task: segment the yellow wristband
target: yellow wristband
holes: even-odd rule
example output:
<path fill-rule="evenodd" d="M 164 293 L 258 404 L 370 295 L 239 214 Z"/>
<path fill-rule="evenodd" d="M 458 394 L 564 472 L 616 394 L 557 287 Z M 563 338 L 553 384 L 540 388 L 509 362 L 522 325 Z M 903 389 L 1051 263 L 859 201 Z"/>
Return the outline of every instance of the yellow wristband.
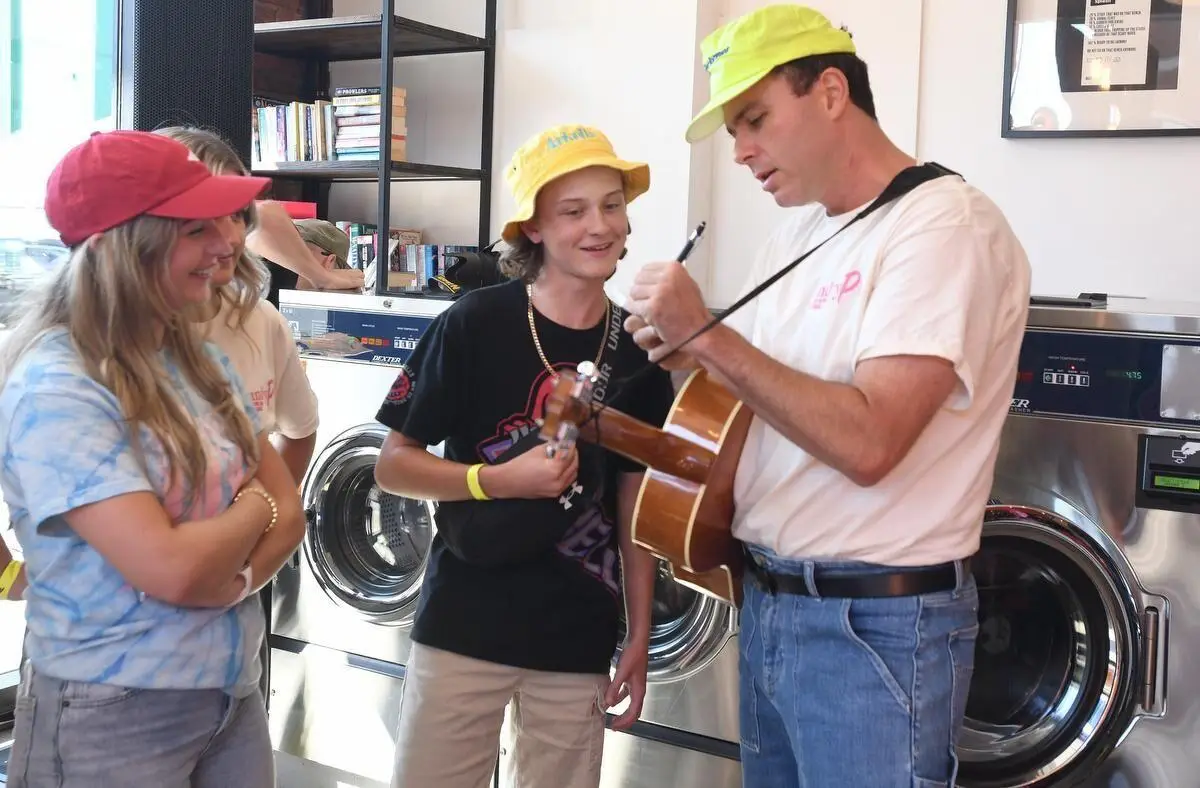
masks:
<path fill-rule="evenodd" d="M 0 575 L 0 600 L 7 599 L 24 563 L 18 560 L 12 560 Z"/>
<path fill-rule="evenodd" d="M 466 478 L 468 489 L 474 499 L 482 501 L 490 500 L 480 484 L 479 478 L 479 474 L 484 465 L 476 464 L 469 467 L 467 471 Z"/>

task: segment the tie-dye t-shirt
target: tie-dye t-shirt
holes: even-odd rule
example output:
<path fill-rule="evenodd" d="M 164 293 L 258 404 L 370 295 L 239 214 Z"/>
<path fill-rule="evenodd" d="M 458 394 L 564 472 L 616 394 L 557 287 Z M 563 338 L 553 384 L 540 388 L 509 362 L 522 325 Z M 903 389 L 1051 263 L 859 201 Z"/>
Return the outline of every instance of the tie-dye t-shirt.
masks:
<path fill-rule="evenodd" d="M 0 445 L 4 462 L 0 482 L 25 557 L 30 585 L 26 593 L 27 649 L 36 670 L 52 677 L 138 688 L 173 689 L 218 688 L 242 697 L 254 691 L 262 669 L 257 655 L 265 631 L 261 604 L 254 594 L 232 609 L 182 608 L 152 599 L 130 586 L 115 568 L 73 531 L 61 515 L 82 506 L 132 492 L 155 492 L 174 523 L 213 517 L 226 509 L 248 474 L 242 451 L 227 437 L 213 408 L 189 385 L 177 365 L 164 356 L 164 365 L 185 407 L 196 420 L 209 460 L 203 486 L 187 511 L 185 490 L 166 487 L 167 468 L 160 444 L 142 428 L 149 475 L 139 468 L 117 398 L 106 388 L 88 376 L 65 330 L 46 333 L 19 361 L 0 393 Z M 211 343 L 206 348 L 223 367 L 257 432 L 259 423 L 255 408 L 225 356 Z"/>

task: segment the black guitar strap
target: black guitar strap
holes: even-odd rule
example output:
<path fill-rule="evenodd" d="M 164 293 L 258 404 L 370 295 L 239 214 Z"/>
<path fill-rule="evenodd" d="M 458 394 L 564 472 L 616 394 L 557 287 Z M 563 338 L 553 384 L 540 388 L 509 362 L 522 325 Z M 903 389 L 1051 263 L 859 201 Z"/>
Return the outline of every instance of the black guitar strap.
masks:
<path fill-rule="evenodd" d="M 779 270 L 739 299 L 719 316 L 715 317 L 659 360 L 658 365 L 676 354 L 693 341 L 721 323 L 788 274 L 831 240 L 847 229 L 885 205 L 907 194 L 922 184 L 941 177 L 962 175 L 934 162 L 908 167 L 899 173 L 895 177 L 873 202 L 864 208 L 848 222 L 821 242 Z M 614 401 L 625 388 L 657 365 L 648 364 L 637 372 L 617 382 L 606 401 L 593 410 L 593 415 L 607 407 L 607 403 Z"/>

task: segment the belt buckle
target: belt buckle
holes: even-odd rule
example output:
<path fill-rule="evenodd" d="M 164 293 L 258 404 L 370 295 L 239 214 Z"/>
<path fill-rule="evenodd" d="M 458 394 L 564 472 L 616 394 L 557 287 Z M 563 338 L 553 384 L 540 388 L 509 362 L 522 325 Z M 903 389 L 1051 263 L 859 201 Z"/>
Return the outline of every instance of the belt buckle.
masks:
<path fill-rule="evenodd" d="M 748 557 L 752 568 L 752 573 L 760 588 L 771 595 L 776 595 L 778 592 L 778 583 L 773 575 L 764 564 L 760 556 L 747 548 Z"/>

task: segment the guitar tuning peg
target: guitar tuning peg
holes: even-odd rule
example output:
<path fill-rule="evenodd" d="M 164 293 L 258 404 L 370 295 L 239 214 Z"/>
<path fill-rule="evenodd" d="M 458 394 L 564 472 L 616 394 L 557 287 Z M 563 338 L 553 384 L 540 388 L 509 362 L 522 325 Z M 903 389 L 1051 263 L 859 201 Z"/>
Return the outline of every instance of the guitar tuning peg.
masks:
<path fill-rule="evenodd" d="M 594 381 L 596 377 L 596 367 L 594 363 L 590 361 L 581 361 L 577 367 L 577 372 L 580 378 L 595 382 Z"/>

